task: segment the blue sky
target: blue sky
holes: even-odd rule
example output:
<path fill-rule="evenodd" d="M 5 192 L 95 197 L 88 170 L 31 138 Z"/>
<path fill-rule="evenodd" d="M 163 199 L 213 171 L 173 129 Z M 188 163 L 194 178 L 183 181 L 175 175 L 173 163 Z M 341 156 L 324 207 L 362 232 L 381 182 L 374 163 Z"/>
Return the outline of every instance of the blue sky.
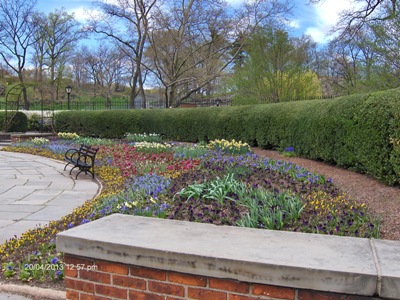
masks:
<path fill-rule="evenodd" d="M 295 6 L 293 13 L 291 24 L 295 29 L 293 34 L 300 35 L 304 33 L 311 35 L 316 42 L 322 45 L 328 41 L 328 35 L 331 28 L 337 21 L 340 11 L 349 7 L 350 9 L 351 1 L 347 0 L 325 0 L 322 4 L 309 6 L 307 4 L 309 0 L 295 0 Z M 47 13 L 63 7 L 70 13 L 74 13 L 77 20 L 84 23 L 87 16 L 87 10 L 92 7 L 92 0 L 37 0 L 39 10 Z M 244 0 L 226 0 L 234 5 Z"/>

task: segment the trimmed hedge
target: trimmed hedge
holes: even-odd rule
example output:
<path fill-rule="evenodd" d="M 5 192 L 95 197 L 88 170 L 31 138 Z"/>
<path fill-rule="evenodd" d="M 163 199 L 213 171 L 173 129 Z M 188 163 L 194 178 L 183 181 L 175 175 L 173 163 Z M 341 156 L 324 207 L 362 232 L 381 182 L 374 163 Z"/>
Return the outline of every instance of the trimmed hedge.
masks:
<path fill-rule="evenodd" d="M 28 119 L 26 115 L 24 113 L 20 112 L 15 112 L 11 111 L 7 112 L 7 117 L 8 119 L 12 117 L 10 124 L 4 124 L 6 115 L 5 111 L 0 111 L 0 131 L 6 130 L 4 131 L 9 132 L 26 132 L 28 127 Z"/>
<path fill-rule="evenodd" d="M 84 135 L 108 138 L 122 138 L 125 133 L 159 133 L 169 140 L 193 142 L 204 141 L 220 138 L 241 140 L 255 146 L 270 149 L 293 147 L 298 155 L 316 160 L 320 160 L 369 174 L 389 184 L 398 184 L 400 172 L 400 89 L 370 94 L 361 94 L 327 100 L 318 100 L 247 106 L 182 109 L 137 110 L 91 112 L 63 112 L 56 115 L 56 126 L 58 131 L 74 132 Z"/>

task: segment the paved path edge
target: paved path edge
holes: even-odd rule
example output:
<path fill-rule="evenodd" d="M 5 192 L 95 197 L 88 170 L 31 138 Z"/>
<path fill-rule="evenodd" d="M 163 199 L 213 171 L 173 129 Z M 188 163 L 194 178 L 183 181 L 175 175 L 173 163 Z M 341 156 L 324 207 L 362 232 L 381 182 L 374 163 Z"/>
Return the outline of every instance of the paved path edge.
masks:
<path fill-rule="evenodd" d="M 50 299 L 55 300 L 62 299 L 66 299 L 66 293 L 65 291 L 53 290 L 46 288 L 42 288 L 22 285 L 12 284 L 8 284 L 0 283 L 0 292 L 4 292 L 27 296 L 43 299 Z"/>

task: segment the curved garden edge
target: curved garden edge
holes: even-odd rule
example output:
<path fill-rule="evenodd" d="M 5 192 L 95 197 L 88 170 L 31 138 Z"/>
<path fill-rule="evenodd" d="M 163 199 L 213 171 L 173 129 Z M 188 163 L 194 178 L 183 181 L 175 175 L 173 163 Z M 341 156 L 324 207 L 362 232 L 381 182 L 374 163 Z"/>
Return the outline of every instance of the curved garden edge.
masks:
<path fill-rule="evenodd" d="M 263 150 L 259 148 L 251 148 L 254 153 L 261 156 L 287 161 L 303 167 L 311 171 L 332 179 L 334 184 L 342 191 L 346 193 L 358 201 L 365 204 L 373 214 L 381 218 L 381 238 L 391 240 L 400 240 L 400 188 L 388 186 L 367 175 L 358 173 L 320 162 L 298 157 L 285 157 L 278 152 L 270 150 Z"/>

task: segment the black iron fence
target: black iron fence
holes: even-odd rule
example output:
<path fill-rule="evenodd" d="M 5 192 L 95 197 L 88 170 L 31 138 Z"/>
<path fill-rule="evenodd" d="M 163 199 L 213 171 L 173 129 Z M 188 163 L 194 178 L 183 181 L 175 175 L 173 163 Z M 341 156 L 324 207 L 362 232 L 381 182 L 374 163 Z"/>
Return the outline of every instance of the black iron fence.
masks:
<path fill-rule="evenodd" d="M 48 110 L 110 110 L 129 109 L 130 105 L 129 98 L 114 98 L 108 101 L 102 99 L 88 100 L 86 101 L 78 99 L 70 99 L 69 104 L 67 100 L 44 101 L 38 100 L 29 101 L 29 110 L 33 111 Z M 215 98 L 211 99 L 203 99 L 197 100 L 189 99 L 179 105 L 179 107 L 198 107 L 221 106 L 230 106 L 231 102 L 230 99 L 224 98 Z M 146 108 L 165 108 L 165 102 L 158 99 L 151 98 L 146 100 Z M 10 102 L 6 104 L 8 110 L 20 110 L 27 109 L 20 103 Z M 133 109 L 142 109 L 142 99 L 136 98 L 133 107 Z M 5 101 L 0 101 L 0 110 L 5 110 L 6 106 Z"/>
<path fill-rule="evenodd" d="M 36 100 L 30 101 L 29 106 L 29 110 L 69 110 L 115 110 L 130 109 L 129 97 L 125 98 L 112 98 L 109 102 L 104 99 L 83 100 L 74 98 L 69 100 L 69 105 L 67 100 L 44 101 Z M 206 107 L 219 106 L 223 107 L 232 105 L 232 101 L 231 97 L 218 97 L 212 98 L 196 99 L 192 98 L 182 101 L 178 106 L 182 108 Z M 155 97 L 149 97 L 146 102 L 146 108 L 165 108 L 165 102 Z M 7 104 L 7 110 L 20 110 L 25 109 L 21 103 L 18 104 L 12 101 Z M 141 98 L 136 98 L 133 107 L 133 109 L 142 109 L 142 102 Z M 5 100 L 0 98 L 0 110 L 6 110 Z M 315 97 L 313 99 L 329 99 L 338 97 L 338 95 L 333 96 Z M 291 101 L 305 100 L 309 100 L 307 99 L 294 99 Z"/>
<path fill-rule="evenodd" d="M 129 98 L 115 98 L 110 101 L 99 99 L 86 101 L 74 99 L 70 99 L 69 104 L 67 100 L 57 101 L 59 100 L 52 101 L 48 101 L 34 100 L 29 102 L 29 110 L 94 110 L 110 110 L 129 109 Z M 22 105 L 11 102 L 7 104 L 7 109 L 12 110 L 17 110 L 27 109 Z M 163 106 L 156 102 L 149 102 L 148 100 L 147 107 L 158 108 Z M 139 98 L 134 104 L 134 108 L 141 108 L 142 104 Z M 6 106 L 5 102 L 0 101 L 0 110 L 4 110 Z"/>
<path fill-rule="evenodd" d="M 217 98 L 197 99 L 189 99 L 185 101 L 184 101 L 178 106 L 183 107 L 201 107 L 222 106 L 231 106 L 231 97 L 217 97 Z"/>

